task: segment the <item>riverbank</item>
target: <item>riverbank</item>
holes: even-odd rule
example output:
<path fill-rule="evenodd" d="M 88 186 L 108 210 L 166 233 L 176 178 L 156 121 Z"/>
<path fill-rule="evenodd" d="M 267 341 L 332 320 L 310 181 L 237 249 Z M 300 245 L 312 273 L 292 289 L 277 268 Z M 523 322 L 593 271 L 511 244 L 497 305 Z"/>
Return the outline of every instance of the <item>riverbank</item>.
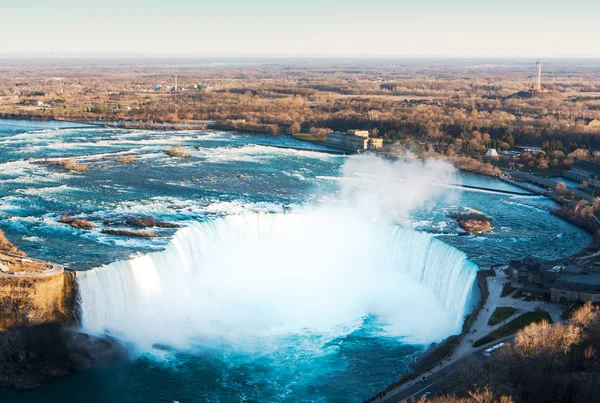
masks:
<path fill-rule="evenodd" d="M 206 130 L 213 122 L 186 123 L 152 122 L 118 121 L 105 121 L 72 120 L 56 118 L 52 116 L 41 116 L 0 113 L 0 119 L 5 120 L 32 122 L 47 122 L 70 123 L 82 126 L 60 127 L 64 129 L 81 128 L 83 126 L 110 128 L 144 130 L 179 131 L 190 130 Z"/>
<path fill-rule="evenodd" d="M 118 239 L 110 250 L 106 246 L 107 237 L 100 235 L 100 243 L 96 237 L 96 230 L 84 233 L 66 228 L 57 227 L 55 220 L 66 212 L 83 217 L 91 210 L 99 217 L 112 215 L 127 206 L 128 212 L 139 214 L 138 207 L 148 208 L 160 218 L 168 217 L 190 222 L 212 215 L 240 214 L 244 211 L 257 209 L 256 205 L 238 207 L 237 201 L 242 200 L 249 204 L 255 202 L 261 203 L 258 208 L 273 210 L 272 206 L 263 207 L 265 202 L 270 202 L 277 207 L 295 200 L 298 206 L 304 204 L 308 193 L 325 194 L 328 190 L 338 188 L 340 167 L 347 158 L 335 158 L 306 152 L 298 153 L 253 146 L 257 142 L 284 144 L 292 143 L 289 139 L 270 139 L 263 137 L 257 140 L 251 136 L 234 136 L 228 135 L 202 136 L 192 133 L 197 145 L 205 148 L 200 155 L 210 157 L 212 153 L 219 157 L 218 163 L 200 158 L 192 158 L 186 161 L 163 158 L 149 158 L 132 165 L 108 164 L 106 169 L 98 170 L 91 169 L 89 174 L 63 175 L 46 186 L 52 191 L 57 187 L 60 194 L 52 193 L 52 203 L 39 204 L 48 212 L 47 219 L 30 227 L 23 224 L 31 214 L 27 215 L 18 211 L 14 212 L 15 217 L 2 222 L 16 239 L 23 238 L 23 246 L 35 256 L 37 251 L 48 260 L 67 262 L 74 267 L 83 268 L 104 263 L 101 259 L 111 259 L 123 250 L 129 252 Z M 58 137 L 57 148 L 61 143 L 77 145 L 68 141 L 69 137 L 79 137 L 86 143 L 100 141 L 102 133 L 116 137 L 117 147 L 111 148 L 110 138 L 101 151 L 113 151 L 121 147 L 122 137 L 133 137 L 142 141 L 166 138 L 167 141 L 179 142 L 181 137 L 166 133 L 139 134 L 130 136 L 124 131 L 102 130 L 76 130 L 71 133 L 56 132 L 48 133 L 48 142 Z M 362 351 L 378 350 L 379 357 L 369 353 L 370 365 L 374 374 L 381 374 L 381 361 L 387 362 L 390 368 L 404 368 L 414 350 L 408 349 L 406 357 L 401 354 L 393 358 L 391 351 L 399 341 L 389 339 L 389 345 L 383 345 L 376 339 L 362 342 L 360 353 L 351 364 L 363 359 Z M 461 192 L 466 205 L 486 205 L 481 209 L 492 213 L 500 210 L 503 216 L 509 215 L 512 210 L 523 208 L 501 202 L 507 199 L 535 205 L 551 203 L 534 199 L 524 202 L 523 198 L 502 197 L 480 193 Z M 514 214 L 524 225 L 512 220 L 498 225 L 507 225 L 519 231 L 530 228 L 540 221 L 554 221 L 555 225 L 567 226 L 545 213 L 530 208 L 525 214 Z M 466 237 L 454 237 L 450 239 L 457 244 L 472 247 L 465 250 L 472 255 L 479 249 L 489 250 L 497 246 L 492 255 L 501 256 L 502 238 L 498 237 L 495 242 L 488 241 L 494 234 L 471 241 Z M 29 179 L 8 190 L 22 198 L 10 202 L 17 206 L 23 206 L 28 199 L 38 200 L 42 197 L 48 197 L 45 189 L 30 197 L 27 193 L 33 180 Z M 32 138 L 31 143 L 35 144 L 37 132 L 32 131 L 31 135 L 21 136 L 15 142 L 14 161 L 22 157 L 21 150 L 28 145 L 21 137 Z M 95 157 L 98 148 L 85 146 L 80 150 L 76 147 L 67 151 Z M 384 381 L 378 378 L 376 390 L 398 378 L 388 371 Z M 475 184 L 482 183 L 491 187 L 508 187 L 497 181 L 475 180 Z M 236 172 L 253 172 L 243 180 L 231 179 Z M 69 256 L 63 257 L 65 244 L 78 246 Z M 204 188 L 211 199 L 204 204 L 194 203 L 203 196 Z M 158 154 L 166 146 L 162 141 L 151 151 Z M 177 198 L 175 204 L 162 197 L 156 202 L 156 195 Z M 181 170 L 175 178 L 170 176 L 171 166 Z M 104 183 L 111 183 L 116 190 L 112 193 L 109 187 L 95 188 Z M 428 227 L 448 219 L 437 216 Z M 504 239 L 517 235 L 517 231 L 507 230 Z M 525 248 L 536 242 L 536 238 L 547 239 L 538 233 Z M 324 192 L 314 192 L 314 188 L 323 183 Z M 228 168 L 221 177 L 215 175 L 222 167 Z M 123 197 L 113 201 L 114 195 L 121 195 L 122 190 L 127 190 Z M 46 238 L 37 238 L 48 227 Z M 201 179 L 201 185 L 189 179 L 197 177 Z M 73 206 L 90 206 L 86 211 Z M 202 179 L 217 176 L 215 182 Z M 302 180 L 291 174 L 302 173 Z M 292 198 L 296 189 L 300 189 L 296 198 Z M 214 195 L 216 190 L 228 196 Z M 163 186 L 164 182 L 168 182 L 168 193 Z M 490 266 L 487 262 L 480 264 L 482 268 Z M 292 362 L 285 362 L 280 365 L 291 366 Z M 447 203 L 440 203 L 440 212 Z M 163 162 L 167 162 L 169 168 L 165 170 Z M 408 186 L 393 186 L 402 190 Z M 47 171 L 43 168 L 40 175 L 45 175 Z M 105 200 L 104 195 L 110 196 L 111 200 Z M 286 212 L 288 203 L 281 208 Z M 136 149 L 144 148 L 132 143 Z M 571 228 L 571 232 L 582 232 Z M 146 149 L 139 154 L 147 154 Z M 453 227 L 447 232 L 455 232 Z M 461 330 L 460 325 L 453 330 Z M 247 391 L 255 386 L 249 385 Z M 429 216 L 429 211 L 422 214 Z"/>
<path fill-rule="evenodd" d="M 570 200 L 563 197 L 555 191 L 550 189 L 542 189 L 514 179 L 505 175 L 499 178 L 501 180 L 512 185 L 532 192 L 538 195 L 547 197 L 553 200 L 561 206 L 555 209 L 550 213 L 590 233 L 593 237 L 592 241 L 584 248 L 579 252 L 562 260 L 572 260 L 573 257 L 579 256 L 586 252 L 598 250 L 600 247 L 600 221 L 593 211 L 585 213 L 581 213 L 583 207 L 593 202 L 593 197 L 584 192 L 577 191 L 577 195 L 581 198 L 578 200 Z M 536 177 L 531 174 L 526 174 L 525 180 L 530 180 L 536 182 Z M 574 195 L 576 190 L 567 187 L 567 193 Z M 584 202 L 584 206 L 580 205 Z"/>
<path fill-rule="evenodd" d="M 404 374 L 399 381 L 391 384 L 383 390 L 364 402 L 380 401 L 383 398 L 387 398 L 395 391 L 404 386 L 419 380 L 423 375 L 443 368 L 443 362 L 449 360 L 459 348 L 469 333 L 472 325 L 477 321 L 484 306 L 485 306 L 489 296 L 489 290 L 487 278 L 495 275 L 494 269 L 489 270 L 479 270 L 477 274 L 477 287 L 480 292 L 480 297 L 478 303 L 470 314 L 466 315 L 460 334 L 450 336 L 438 344 L 434 345 L 420 357 L 418 361 L 411 365 L 413 372 Z"/>
<path fill-rule="evenodd" d="M 422 356 L 417 363 L 412 365 L 414 372 L 403 376 L 400 381 L 396 382 L 365 402 L 380 401 L 386 401 L 394 396 L 402 390 L 417 384 L 419 379 L 432 374 L 475 352 L 474 347 L 470 342 L 464 343 L 464 336 L 477 330 L 472 328 L 483 329 L 486 321 L 481 312 L 483 308 L 487 306 L 487 312 L 498 306 L 499 292 L 494 292 L 494 300 L 490 301 L 490 292 L 487 279 L 491 274 L 484 274 L 483 282 L 479 275 L 480 271 L 478 275 L 478 282 L 481 298 L 480 302 L 471 314 L 465 320 L 461 334 L 451 336 Z M 593 237 L 592 241 L 577 253 L 554 261 L 559 262 L 581 263 L 581 258 L 590 257 L 594 258 L 598 254 L 590 253 L 600 250 L 600 239 L 598 235 L 598 221 L 595 216 L 583 222 L 575 219 L 573 215 L 560 213 L 560 208 L 565 209 L 572 208 L 574 204 L 567 201 L 550 191 L 540 189 L 514 180 L 504 175 L 498 178 L 504 182 L 539 195 L 545 196 L 558 203 L 562 207 L 554 210 L 552 214 L 564 220 L 589 232 Z M 546 303 L 547 311 L 552 311 L 552 319 L 556 322 L 560 321 L 560 316 L 551 307 L 558 304 Z M 479 347 L 485 347 L 494 343 L 493 341 Z M 478 337 L 486 336 L 479 331 Z"/>

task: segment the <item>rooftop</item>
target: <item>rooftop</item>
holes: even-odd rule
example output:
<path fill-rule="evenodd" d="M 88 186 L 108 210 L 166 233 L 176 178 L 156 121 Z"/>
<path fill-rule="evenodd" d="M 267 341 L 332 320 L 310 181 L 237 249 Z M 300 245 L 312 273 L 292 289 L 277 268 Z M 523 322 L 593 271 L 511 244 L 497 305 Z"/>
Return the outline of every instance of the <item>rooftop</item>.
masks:
<path fill-rule="evenodd" d="M 560 274 L 560 273 L 569 274 L 579 274 L 583 272 L 583 267 L 575 265 L 566 265 L 546 264 L 542 264 L 541 267 L 541 271 Z"/>
<path fill-rule="evenodd" d="M 580 161 L 575 163 L 572 167 L 578 169 L 599 175 L 600 175 L 600 164 L 595 163 L 590 161 Z"/>
<path fill-rule="evenodd" d="M 551 288 L 573 291 L 584 292 L 600 293 L 600 273 L 595 272 L 593 273 L 582 272 L 581 274 L 567 274 L 559 276 Z"/>

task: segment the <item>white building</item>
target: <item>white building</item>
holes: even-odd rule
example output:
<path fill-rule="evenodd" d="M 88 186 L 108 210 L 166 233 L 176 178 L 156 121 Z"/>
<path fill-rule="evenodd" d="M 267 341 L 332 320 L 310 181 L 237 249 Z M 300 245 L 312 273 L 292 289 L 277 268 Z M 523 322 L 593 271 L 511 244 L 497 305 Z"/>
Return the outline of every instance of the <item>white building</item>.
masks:
<path fill-rule="evenodd" d="M 383 138 L 370 138 L 367 130 L 350 130 L 346 133 L 338 132 L 327 133 L 326 138 L 326 144 L 336 148 L 338 148 L 355 151 L 362 150 L 379 150 L 383 148 Z"/>
<path fill-rule="evenodd" d="M 489 149 L 488 150 L 486 154 L 486 157 L 494 157 L 498 156 L 496 149 L 491 148 Z"/>

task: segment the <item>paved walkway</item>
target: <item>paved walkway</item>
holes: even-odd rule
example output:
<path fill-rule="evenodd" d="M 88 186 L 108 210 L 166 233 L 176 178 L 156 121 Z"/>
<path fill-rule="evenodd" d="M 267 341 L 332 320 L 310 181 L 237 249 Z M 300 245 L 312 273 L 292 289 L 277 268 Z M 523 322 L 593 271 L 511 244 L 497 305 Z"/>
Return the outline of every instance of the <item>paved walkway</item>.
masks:
<path fill-rule="evenodd" d="M 54 263 L 51 267 L 41 272 L 27 272 L 23 271 L 19 272 L 10 272 L 6 273 L 4 272 L 0 272 L 0 277 L 21 278 L 28 278 L 45 277 L 63 274 L 64 270 L 63 266 Z"/>
<path fill-rule="evenodd" d="M 26 278 L 45 277 L 63 274 L 64 272 L 64 266 L 57 264 L 43 261 L 25 256 L 17 255 L 6 252 L 0 252 L 0 259 L 7 259 L 7 261 L 18 261 L 24 270 L 16 271 L 12 271 L 9 266 L 8 268 L 0 262 L 3 267 L 0 271 L 0 277 L 19 278 Z M 44 267 L 44 269 L 34 267 L 34 263 L 36 263 L 40 266 Z M 29 270 L 27 270 L 27 266 L 30 266 Z"/>
<path fill-rule="evenodd" d="M 457 362 L 488 347 L 474 348 L 472 343 L 512 320 L 516 317 L 526 312 L 530 312 L 540 309 L 549 313 L 554 322 L 561 322 L 561 305 L 539 301 L 527 301 L 511 298 L 518 290 L 515 290 L 509 297 L 501 297 L 503 285 L 510 280 L 504 272 L 505 266 L 501 266 L 495 269 L 496 277 L 487 277 L 489 295 L 479 314 L 451 356 L 441 362 L 433 369 L 419 375 L 418 379 L 407 382 L 390 391 L 377 401 L 386 402 L 397 402 L 399 396 L 404 395 L 407 390 L 413 390 L 418 387 L 422 387 L 421 382 L 422 377 L 428 378 L 443 370 L 447 372 L 446 368 L 452 366 Z M 487 323 L 496 307 L 512 307 L 518 310 L 515 314 L 501 323 L 491 326 Z M 515 288 L 520 287 L 519 283 L 515 283 Z M 501 340 L 511 339 L 513 335 Z M 502 341 L 498 340 L 493 343 Z"/>

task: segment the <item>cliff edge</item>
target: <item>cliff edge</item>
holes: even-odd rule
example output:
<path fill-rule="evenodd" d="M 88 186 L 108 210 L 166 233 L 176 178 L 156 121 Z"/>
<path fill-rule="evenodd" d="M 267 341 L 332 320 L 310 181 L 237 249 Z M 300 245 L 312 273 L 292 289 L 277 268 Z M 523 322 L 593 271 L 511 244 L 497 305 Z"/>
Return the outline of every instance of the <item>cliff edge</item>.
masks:
<path fill-rule="evenodd" d="M 54 322 L 66 324 L 74 321 L 75 290 L 74 283 L 74 273 L 66 273 L 63 267 L 53 263 L 49 263 L 15 254 L 0 251 L 0 330 L 9 329 L 22 326 L 28 326 Z"/>
<path fill-rule="evenodd" d="M 83 369 L 123 357 L 128 353 L 116 340 L 108 336 L 97 337 L 81 333 L 71 327 L 77 325 L 76 292 L 75 272 L 66 272 L 61 265 L 30 258 L 7 240 L 0 230 L 0 364 L 0 386 L 10 387 L 18 389 L 29 389 L 39 386 L 42 382 L 71 373 L 76 370 Z"/>

